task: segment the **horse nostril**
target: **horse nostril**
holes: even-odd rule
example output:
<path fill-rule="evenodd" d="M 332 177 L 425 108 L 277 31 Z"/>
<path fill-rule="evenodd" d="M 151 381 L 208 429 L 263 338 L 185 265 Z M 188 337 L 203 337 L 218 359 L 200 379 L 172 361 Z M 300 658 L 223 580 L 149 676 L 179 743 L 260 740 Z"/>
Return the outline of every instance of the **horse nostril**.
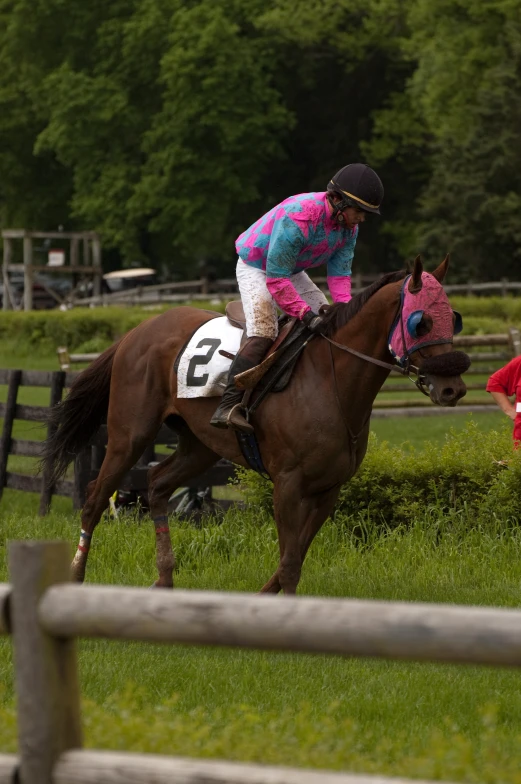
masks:
<path fill-rule="evenodd" d="M 443 398 L 445 398 L 452 399 L 456 393 L 455 394 L 455 390 L 451 387 L 446 387 L 448 388 L 444 388 L 442 394 Z"/>

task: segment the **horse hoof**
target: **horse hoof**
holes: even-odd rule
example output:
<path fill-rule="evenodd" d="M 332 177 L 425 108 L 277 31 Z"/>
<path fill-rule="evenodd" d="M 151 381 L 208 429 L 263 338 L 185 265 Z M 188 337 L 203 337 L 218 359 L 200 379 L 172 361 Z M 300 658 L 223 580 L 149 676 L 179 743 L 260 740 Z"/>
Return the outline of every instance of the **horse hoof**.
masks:
<path fill-rule="evenodd" d="M 149 588 L 149 590 L 160 589 L 173 589 L 173 584 L 166 585 L 159 582 L 160 581 L 155 581 Z"/>

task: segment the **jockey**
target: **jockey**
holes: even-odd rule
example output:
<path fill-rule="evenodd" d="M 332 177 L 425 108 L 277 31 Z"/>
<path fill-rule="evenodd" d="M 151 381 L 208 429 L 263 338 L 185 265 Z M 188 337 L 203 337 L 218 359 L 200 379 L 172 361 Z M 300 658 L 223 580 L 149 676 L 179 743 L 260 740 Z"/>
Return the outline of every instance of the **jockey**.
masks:
<path fill-rule="evenodd" d="M 322 320 L 318 310 L 327 303 L 326 297 L 307 275 L 305 270 L 326 263 L 328 287 L 334 302 L 348 302 L 351 298 L 351 268 L 358 231 L 358 224 L 364 222 L 367 213 L 379 213 L 384 191 L 380 178 L 369 166 L 355 162 L 344 167 L 329 181 L 326 192 L 305 193 L 290 197 L 273 208 L 237 238 L 236 247 L 239 257 L 236 270 L 238 284 L 246 320 L 247 339 L 232 363 L 226 388 L 219 406 L 211 420 L 212 425 L 223 428 L 229 427 L 251 433 L 253 429 L 243 415 L 241 403 L 244 392 L 235 387 L 234 380 L 236 375 L 252 368 L 262 360 L 278 333 L 278 308 L 288 315 L 303 321 L 311 331 L 321 332 Z"/>

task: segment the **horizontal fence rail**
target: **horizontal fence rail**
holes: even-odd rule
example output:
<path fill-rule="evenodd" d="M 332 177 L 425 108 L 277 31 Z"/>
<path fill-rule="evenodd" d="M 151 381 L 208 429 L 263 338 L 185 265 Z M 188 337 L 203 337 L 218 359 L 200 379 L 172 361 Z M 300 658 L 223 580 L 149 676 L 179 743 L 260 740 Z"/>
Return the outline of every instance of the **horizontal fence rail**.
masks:
<path fill-rule="evenodd" d="M 496 371 L 500 365 L 521 354 L 521 334 L 517 328 L 511 327 L 508 333 L 484 335 L 455 336 L 454 345 L 456 349 L 473 349 L 481 347 L 507 347 L 506 351 L 471 351 L 471 358 L 473 363 L 467 372 L 466 378 L 473 375 L 489 375 Z M 388 416 L 386 409 L 397 409 L 391 412 L 395 415 L 402 415 L 407 408 L 425 409 L 437 414 L 437 408 L 430 400 L 421 398 L 415 393 L 410 383 L 396 383 L 394 375 L 400 373 L 396 369 L 382 388 L 374 404 L 373 417 Z M 89 361 L 97 358 L 99 354 L 88 355 L 82 354 L 69 354 L 66 348 L 61 347 L 57 351 L 62 370 L 68 370 L 71 364 Z M 492 398 L 484 398 L 473 405 L 462 403 L 454 409 L 441 409 L 446 413 L 465 413 L 483 411 L 487 406 L 492 410 L 497 406 Z M 389 401 L 379 396 L 386 393 L 409 392 L 414 393 L 414 398 Z M 469 382 L 466 387 L 470 391 L 485 391 L 485 382 Z M 492 362 L 496 364 L 483 366 L 482 362 Z"/>
<path fill-rule="evenodd" d="M 5 754 L 0 754 L 0 784 L 15 784 L 16 780 L 15 776 L 18 766 L 18 759 L 15 755 Z"/>
<path fill-rule="evenodd" d="M 184 302 L 192 300 L 225 299 L 238 295 L 237 282 L 235 278 L 217 279 L 213 280 L 205 276 L 200 279 L 134 287 L 135 288 L 101 294 L 89 297 L 69 297 L 68 302 L 75 306 L 86 306 L 116 304 L 153 304 L 173 302 Z M 443 286 L 447 294 L 463 294 L 469 296 L 474 294 L 497 293 L 504 297 L 511 293 L 521 292 L 521 282 L 505 280 L 478 283 L 450 284 Z M 352 290 L 355 295 L 379 278 L 381 274 L 359 274 L 352 275 Z M 327 291 L 327 278 L 323 276 L 312 277 L 316 285 Z"/>
<path fill-rule="evenodd" d="M 358 774 L 339 773 L 323 770 L 307 770 L 216 761 L 200 761 L 182 758 L 170 758 L 157 755 L 105 752 L 81 751 L 69 751 L 60 760 L 54 773 L 54 784 L 129 784 L 133 782 L 152 782 L 156 784 L 413 784 L 402 778 L 388 778 Z M 414 780 L 414 784 L 434 784 L 423 780 Z"/>
<path fill-rule="evenodd" d="M 49 387 L 51 407 L 60 401 L 65 390 L 70 387 L 81 371 L 33 371 L 0 369 L 0 383 L 8 387 L 6 403 L 0 403 L 0 415 L 4 420 L 0 438 L 0 499 L 4 488 L 40 494 L 40 515 L 48 514 L 53 494 L 72 498 L 74 507 L 79 509 L 84 503 L 88 483 L 96 478 L 104 458 L 108 438 L 106 425 L 101 426 L 86 448 L 76 457 L 73 480 L 63 479 L 51 487 L 46 476 L 36 476 L 8 471 L 8 460 L 10 455 L 41 458 L 43 441 L 13 438 L 13 428 L 16 420 L 36 422 L 44 428 L 48 420 L 49 408 L 44 406 L 24 405 L 17 402 L 21 387 Z M 157 462 L 165 455 L 156 455 L 155 446 L 164 445 L 175 448 L 178 436 L 164 424 L 157 434 L 153 444 L 145 452 L 131 471 L 123 478 L 121 489 L 138 493 L 142 501 L 147 491 L 149 463 Z M 227 484 L 236 471 L 229 461 L 221 460 L 214 466 L 188 483 L 189 490 L 197 490 Z M 48 437 L 52 432 L 52 427 L 48 425 L 46 431 Z M 211 491 L 206 497 L 211 501 Z M 93 358 L 99 355 L 89 355 Z"/>
<path fill-rule="evenodd" d="M 77 750 L 67 752 L 58 759 L 53 771 L 52 784 L 349 784 L 435 784 L 431 781 L 417 779 L 413 781 L 402 778 L 390 778 L 374 775 L 338 773 L 324 770 L 308 770 L 211 760 L 200 761 L 190 759 L 141 754 Z M 0 784 L 14 784 L 18 763 L 17 756 L 0 754 Z"/>
<path fill-rule="evenodd" d="M 486 413 L 490 413 L 492 409 L 489 404 L 479 404 L 459 405 L 455 407 L 449 408 L 432 405 L 416 405 L 405 406 L 401 407 L 374 408 L 371 417 L 373 419 L 378 419 L 394 417 L 403 417 L 448 416 L 465 414 Z"/>
<path fill-rule="evenodd" d="M 58 637 L 93 637 L 203 645 L 236 646 L 257 649 L 414 660 L 521 666 L 521 611 L 515 610 L 399 602 L 298 597 L 252 596 L 243 594 L 185 591 L 155 593 L 139 588 L 64 585 L 50 588 L 43 597 L 40 605 L 39 621 L 48 633 Z"/>
<path fill-rule="evenodd" d="M 11 542 L 8 555 L 12 586 L 0 585 L 0 605 L 10 591 L 20 745 L 17 779 L 26 784 L 171 784 L 326 784 L 405 784 L 404 779 L 252 765 L 222 761 L 203 761 L 148 755 L 83 750 L 76 641 L 76 635 L 174 643 L 217 645 L 299 652 L 467 663 L 521 666 L 521 610 L 412 603 L 266 596 L 182 591 L 168 592 L 106 586 L 79 586 L 68 583 L 70 550 L 66 542 Z M 14 757 L 0 754 L 0 783 L 13 781 Z"/>

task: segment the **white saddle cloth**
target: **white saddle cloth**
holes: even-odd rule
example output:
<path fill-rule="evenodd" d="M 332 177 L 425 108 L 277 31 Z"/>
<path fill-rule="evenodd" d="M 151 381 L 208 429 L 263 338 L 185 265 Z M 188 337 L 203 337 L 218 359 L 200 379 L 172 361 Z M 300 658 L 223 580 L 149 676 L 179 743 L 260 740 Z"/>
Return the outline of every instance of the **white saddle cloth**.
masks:
<path fill-rule="evenodd" d="M 222 396 L 228 378 L 228 374 L 232 360 L 219 352 L 223 350 L 235 355 L 239 349 L 243 331 L 230 323 L 226 317 L 219 317 L 204 323 L 194 334 L 183 352 L 178 365 L 177 397 L 182 398 L 190 398 Z"/>

